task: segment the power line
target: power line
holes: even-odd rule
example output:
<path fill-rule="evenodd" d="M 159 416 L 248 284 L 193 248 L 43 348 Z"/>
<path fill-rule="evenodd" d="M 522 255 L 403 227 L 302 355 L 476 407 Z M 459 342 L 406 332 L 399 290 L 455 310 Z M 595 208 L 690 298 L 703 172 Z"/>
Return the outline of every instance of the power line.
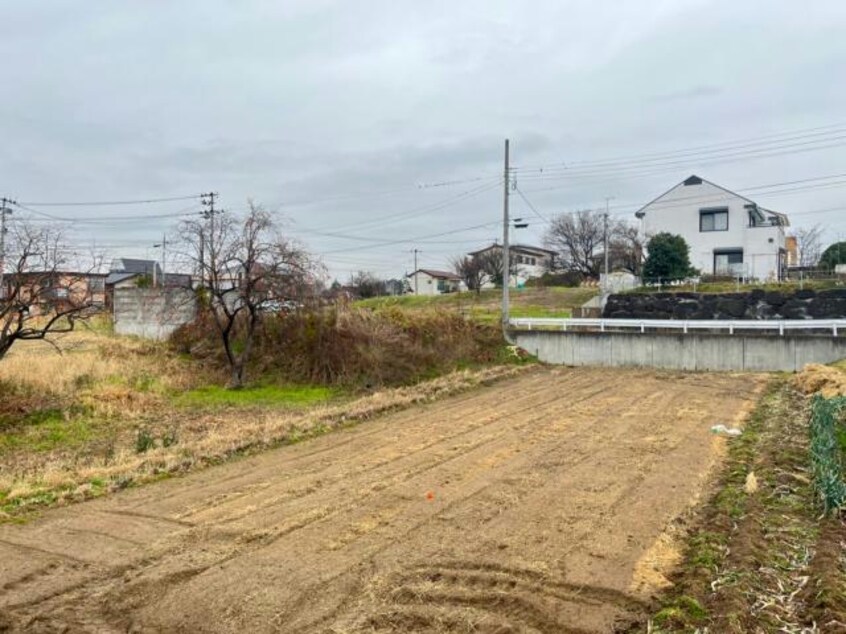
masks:
<path fill-rule="evenodd" d="M 450 207 L 459 202 L 469 199 L 498 187 L 496 183 L 476 187 L 435 203 L 432 203 L 401 212 L 390 214 L 362 222 L 350 223 L 344 225 L 330 227 L 336 229 L 343 229 L 349 227 L 354 227 L 360 229 L 374 225 L 384 225 L 388 221 L 395 221 L 418 216 Z M 327 232 L 320 228 L 314 229 L 300 226 L 299 230 L 305 233 L 335 237 L 355 239 L 362 239 L 336 232 Z"/>
<path fill-rule="evenodd" d="M 476 182 L 498 178 L 498 176 L 479 176 L 470 178 L 426 183 L 420 183 L 397 188 L 367 192 L 360 192 L 347 194 L 343 194 L 315 199 L 312 198 L 278 203 L 277 207 L 295 207 L 308 206 L 321 203 L 352 199 L 378 197 L 418 190 L 455 186 L 461 184 Z"/>
<path fill-rule="evenodd" d="M 87 206 L 111 206 L 126 205 L 149 204 L 187 200 L 201 199 L 202 194 L 193 194 L 195 195 L 174 197 L 141 199 L 113 201 L 73 201 L 51 202 L 23 202 L 18 206 L 43 207 L 64 207 Z"/>
<path fill-rule="evenodd" d="M 549 219 L 540 213 L 528 199 L 524 194 L 521 189 L 518 188 L 515 183 L 514 189 L 529 208 L 538 218 L 545 222 L 549 222 Z"/>
<path fill-rule="evenodd" d="M 370 248 L 417 242 L 424 239 L 443 236 L 481 228 L 499 225 L 499 221 L 494 221 L 466 227 L 460 228 L 438 233 L 395 240 L 385 241 L 378 244 L 359 246 L 333 250 L 324 252 L 320 255 L 329 255 L 337 253 L 342 253 Z"/>
<path fill-rule="evenodd" d="M 843 123 L 838 123 L 825 126 L 775 134 L 680 149 L 662 152 L 621 156 L 611 158 L 579 161 L 546 165 L 519 167 L 515 168 L 516 172 L 546 170 L 576 169 L 623 164 L 643 163 L 692 154 L 714 153 L 758 145 L 776 144 L 805 138 L 835 134 L 842 134 L 846 129 Z M 819 142 L 826 140 L 822 138 Z"/>
<path fill-rule="evenodd" d="M 541 173 L 536 175 L 524 174 L 520 177 L 524 180 L 548 181 L 565 180 L 571 182 L 594 181 L 598 178 L 606 178 L 610 176 L 631 178 L 671 172 L 694 165 L 698 167 L 749 160 L 754 160 L 779 156 L 800 154 L 810 152 L 843 147 L 846 143 L 846 134 L 835 143 L 782 151 L 777 148 L 768 148 L 765 153 L 753 152 L 734 153 L 711 157 L 695 158 L 690 159 L 651 165 L 640 165 L 634 164 L 612 168 L 606 168 L 589 171 L 565 170 L 551 174 Z"/>
<path fill-rule="evenodd" d="M 142 221 L 156 219 L 183 217 L 189 215 L 189 210 L 194 209 L 193 205 L 178 211 L 159 214 L 151 214 L 127 216 L 100 216 L 78 217 L 57 216 L 49 213 L 34 209 L 30 205 L 22 203 L 13 203 L 19 208 L 41 217 L 49 220 L 74 224 L 97 224 L 113 222 L 120 223 L 134 221 Z"/>
<path fill-rule="evenodd" d="M 637 203 L 626 203 L 610 207 L 614 215 L 621 215 L 628 214 L 647 205 L 652 205 L 664 209 L 681 208 L 689 204 L 704 203 L 714 203 L 736 195 L 746 198 L 745 193 L 769 189 L 774 191 L 762 191 L 754 194 L 757 198 L 829 187 L 841 187 L 846 185 L 846 180 L 823 183 L 817 181 L 846 177 L 846 173 L 777 182 L 737 189 L 737 191 L 725 190 L 721 193 L 715 194 L 685 196 L 662 202 L 659 197 L 650 201 Z M 840 206 L 815 210 L 806 210 L 788 214 L 788 216 L 823 213 L 840 209 Z M 784 188 L 784 186 L 794 184 L 801 186 Z M 544 224 L 549 224 L 551 219 L 543 219 Z M 580 208 L 590 208 L 590 205 L 581 205 Z"/>

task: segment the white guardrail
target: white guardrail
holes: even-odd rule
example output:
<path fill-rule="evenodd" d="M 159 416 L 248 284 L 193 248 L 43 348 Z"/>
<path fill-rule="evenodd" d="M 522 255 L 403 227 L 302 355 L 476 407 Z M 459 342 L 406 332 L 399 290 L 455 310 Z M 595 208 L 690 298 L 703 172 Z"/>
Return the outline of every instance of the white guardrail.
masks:
<path fill-rule="evenodd" d="M 530 330 L 537 328 L 549 329 L 554 328 L 564 331 L 571 329 L 587 329 L 604 331 L 633 330 L 643 333 L 658 330 L 680 331 L 684 333 L 697 330 L 713 331 L 718 330 L 734 334 L 735 330 L 775 332 L 781 336 L 790 331 L 827 330 L 835 337 L 840 332 L 846 333 L 846 319 L 822 320 L 654 320 L 587 318 L 513 318 L 508 321 L 513 328 Z"/>

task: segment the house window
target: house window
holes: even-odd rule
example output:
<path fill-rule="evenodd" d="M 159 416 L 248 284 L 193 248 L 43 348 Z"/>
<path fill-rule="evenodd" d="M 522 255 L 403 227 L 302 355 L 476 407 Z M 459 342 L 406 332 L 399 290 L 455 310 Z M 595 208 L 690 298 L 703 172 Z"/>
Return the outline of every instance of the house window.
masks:
<path fill-rule="evenodd" d="M 742 275 L 743 271 L 743 253 L 742 249 L 734 249 L 730 250 L 722 250 L 714 252 L 714 275 L 731 275 L 733 276 Z"/>
<path fill-rule="evenodd" d="M 440 279 L 438 280 L 437 281 L 437 290 L 441 292 L 445 291 L 445 280 L 441 279 Z"/>
<path fill-rule="evenodd" d="M 700 210 L 700 232 L 721 231 L 728 231 L 728 208 L 721 208 L 719 209 L 706 209 Z"/>

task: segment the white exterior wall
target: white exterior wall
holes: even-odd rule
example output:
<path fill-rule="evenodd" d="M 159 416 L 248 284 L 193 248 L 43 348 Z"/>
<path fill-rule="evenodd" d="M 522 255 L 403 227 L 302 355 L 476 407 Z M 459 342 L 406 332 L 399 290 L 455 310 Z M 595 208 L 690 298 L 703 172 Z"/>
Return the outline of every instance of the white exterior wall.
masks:
<path fill-rule="evenodd" d="M 748 210 L 744 207 L 749 201 L 704 181 L 698 185 L 679 185 L 643 209 L 645 213 L 642 227 L 647 238 L 661 232 L 681 235 L 689 245 L 691 265 L 707 274 L 714 274 L 714 251 L 722 249 L 743 249 L 743 275 L 750 278 L 765 279 L 777 279 L 779 272 L 779 251 L 785 247 L 785 236 L 784 227 L 778 226 L 749 227 Z M 700 232 L 700 209 L 728 207 L 728 230 Z"/>
<path fill-rule="evenodd" d="M 522 256 L 522 254 L 512 252 L 511 257 L 510 267 L 513 272 L 511 278 L 511 286 L 524 284 L 527 280 L 540 277 L 546 272 L 545 263 L 548 259 L 544 258 L 536 257 L 537 264 L 533 265 L 518 262 L 518 257 Z M 531 258 L 536 256 L 527 256 Z"/>
<path fill-rule="evenodd" d="M 516 287 L 524 284 L 530 279 L 538 278 L 547 272 L 550 259 L 550 255 L 543 255 L 525 254 L 517 251 L 512 248 L 510 251 L 510 258 L 509 267 L 511 273 L 509 283 L 509 287 Z M 533 265 L 519 262 L 519 257 L 534 257 L 537 262 Z M 495 284 L 489 280 L 483 286 L 484 289 L 488 289 L 495 288 Z"/>
<path fill-rule="evenodd" d="M 417 289 L 416 295 L 424 296 L 433 296 L 442 294 L 445 292 L 438 289 L 438 278 L 435 278 L 424 272 L 419 271 L 408 277 L 411 291 L 411 294 L 415 294 L 415 288 Z M 459 289 L 463 286 L 456 281 L 445 280 L 447 284 L 457 285 Z M 418 286 L 415 287 L 415 279 Z"/>

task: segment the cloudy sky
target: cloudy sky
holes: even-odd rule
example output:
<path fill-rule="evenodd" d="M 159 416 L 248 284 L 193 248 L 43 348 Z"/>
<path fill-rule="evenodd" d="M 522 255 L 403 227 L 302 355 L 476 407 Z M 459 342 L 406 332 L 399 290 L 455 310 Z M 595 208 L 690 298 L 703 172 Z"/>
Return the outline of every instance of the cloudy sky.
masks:
<path fill-rule="evenodd" d="M 534 2 L 365 0 L 57 2 L 5 2 L 0 23 L 0 192 L 28 207 L 14 210 L 17 218 L 64 219 L 75 247 L 107 249 L 112 256 L 157 256 L 152 245 L 200 206 L 196 199 L 117 205 L 44 205 L 176 198 L 216 190 L 222 207 L 239 212 L 250 198 L 279 214 L 289 233 L 307 244 L 342 282 L 360 268 L 395 277 L 412 269 L 412 249 L 419 249 L 420 266 L 444 268 L 451 257 L 500 238 L 503 139 L 510 138 L 517 185 L 511 208 L 531 224 L 514 239 L 537 244 L 551 214 L 611 204 L 611 212 L 631 219 L 636 208 L 693 173 L 748 195 L 766 207 L 788 213 L 794 226 L 824 225 L 828 241 L 846 238 L 846 7 L 844 0 L 783 1 L 779 0 L 538 0 Z"/>

